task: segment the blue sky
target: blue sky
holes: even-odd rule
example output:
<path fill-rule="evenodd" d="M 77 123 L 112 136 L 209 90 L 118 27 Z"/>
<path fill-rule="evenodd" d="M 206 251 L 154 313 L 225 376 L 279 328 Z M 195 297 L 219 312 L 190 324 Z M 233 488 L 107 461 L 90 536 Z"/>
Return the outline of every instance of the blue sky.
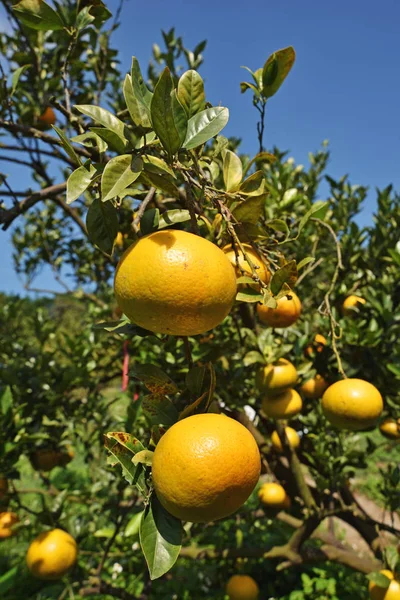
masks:
<path fill-rule="evenodd" d="M 253 153 L 257 150 L 255 127 L 258 114 L 252 106 L 250 93 L 240 94 L 239 83 L 248 77 L 241 64 L 257 69 L 274 50 L 290 45 L 295 47 L 297 54 L 296 64 L 280 91 L 268 102 L 265 145 L 288 149 L 298 163 L 308 164 L 308 152 L 318 149 L 325 138 L 329 140 L 332 155 L 328 170 L 334 178 L 349 173 L 351 183 L 369 185 L 371 189 L 366 207 L 358 220 L 363 224 L 370 224 L 375 206 L 374 188 L 386 186 L 391 181 L 398 190 L 400 186 L 400 82 L 398 34 L 400 7 L 398 0 L 362 0 L 327 2 L 288 0 L 284 2 L 254 0 L 248 3 L 223 0 L 211 3 L 176 0 L 154 0 L 142 3 L 127 0 L 123 12 L 123 22 L 114 39 L 114 43 L 121 53 L 122 71 L 128 71 L 133 53 L 145 67 L 150 57 L 153 42 L 161 44 L 160 30 L 175 26 L 177 34 L 182 35 L 186 46 L 192 48 L 203 39 L 208 39 L 204 64 L 199 71 L 205 79 L 207 98 L 215 104 L 219 103 L 230 108 L 230 121 L 224 133 L 242 137 L 242 151 Z M 23 288 L 13 273 L 9 235 L 0 230 L 1 267 L 1 290 L 22 293 Z M 56 288 L 51 273 L 45 273 L 36 281 L 37 287 Z M 115 12 L 117 1 L 112 0 L 106 4 Z M 9 172 L 9 165 L 0 162 L 0 170 Z M 321 187 L 321 198 L 327 190 Z"/>

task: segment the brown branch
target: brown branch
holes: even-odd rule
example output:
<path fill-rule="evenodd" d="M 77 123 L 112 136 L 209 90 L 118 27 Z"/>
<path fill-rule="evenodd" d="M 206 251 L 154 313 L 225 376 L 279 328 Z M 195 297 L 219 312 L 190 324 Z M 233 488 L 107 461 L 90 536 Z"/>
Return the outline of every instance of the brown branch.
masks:
<path fill-rule="evenodd" d="M 146 195 L 137 211 L 134 219 L 132 223 L 133 227 L 137 226 L 146 209 L 148 205 L 153 199 L 156 191 L 156 187 L 151 187 Z"/>
<path fill-rule="evenodd" d="M 44 142 L 51 144 L 51 145 L 62 146 L 61 140 L 60 139 L 40 130 L 33 127 L 17 124 L 7 121 L 3 119 L 0 119 L 0 128 L 2 127 L 12 133 L 22 133 L 26 136 L 39 139 Z M 75 153 L 82 156 L 87 158 L 91 158 L 92 154 L 88 150 L 84 148 L 74 146 Z"/>
<path fill-rule="evenodd" d="M 53 185 L 34 192 L 9 209 L 1 209 L 0 214 L 0 222 L 3 226 L 3 230 L 6 230 L 17 216 L 26 212 L 26 211 L 37 203 L 45 199 L 50 198 L 62 192 L 66 189 L 66 183 L 64 183 Z"/>

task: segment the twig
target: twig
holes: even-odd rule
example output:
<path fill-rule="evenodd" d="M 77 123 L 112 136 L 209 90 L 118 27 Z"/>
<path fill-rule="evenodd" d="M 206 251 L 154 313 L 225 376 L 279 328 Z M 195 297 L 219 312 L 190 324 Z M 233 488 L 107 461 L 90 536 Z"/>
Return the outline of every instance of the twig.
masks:
<path fill-rule="evenodd" d="M 77 167 L 76 166 L 75 162 L 70 159 L 67 155 L 64 155 L 55 148 L 50 151 L 45 150 L 41 148 L 36 149 L 36 151 L 39 155 L 43 155 L 48 156 L 52 158 L 57 158 L 67 163 L 73 168 Z M 21 152 L 26 152 L 26 148 L 12 145 L 7 145 L 0 143 L 0 150 L 5 150 Z"/>
<path fill-rule="evenodd" d="M 133 226 L 137 226 L 146 209 L 146 208 L 151 201 L 152 201 L 155 194 L 156 189 L 155 187 L 151 187 L 149 191 L 143 200 L 140 206 L 132 223 Z"/>
<path fill-rule="evenodd" d="M 330 321 L 330 325 L 332 341 L 332 349 L 335 355 L 339 372 L 345 380 L 347 376 L 344 371 L 340 355 L 335 341 L 341 337 L 341 329 L 339 335 L 336 334 L 336 330 L 338 325 L 332 313 L 330 302 L 330 297 L 335 287 L 340 271 L 343 267 L 340 244 L 335 233 L 330 225 L 320 219 L 312 218 L 311 220 L 326 228 L 329 232 L 335 243 L 337 255 L 337 264 L 329 288 L 324 297 L 324 300 L 318 310 L 323 314 L 328 315 Z M 325 303 L 325 309 L 323 312 L 322 308 Z"/>
<path fill-rule="evenodd" d="M 299 285 L 302 280 L 306 277 L 322 263 L 324 259 L 321 257 L 316 261 L 312 263 L 308 269 L 304 270 L 302 274 L 300 275 L 296 281 L 296 286 Z"/>
<path fill-rule="evenodd" d="M 266 101 L 262 99 L 261 103 L 261 107 L 257 104 L 255 105 L 260 114 L 260 120 L 257 124 L 257 130 L 259 145 L 259 151 L 260 153 L 264 151 L 263 142 L 264 131 L 265 125 L 265 119 Z"/>
<path fill-rule="evenodd" d="M 16 124 L 6 120 L 0 118 L 0 128 L 2 127 L 7 130 L 13 133 L 21 133 L 25 135 L 33 138 L 37 138 L 49 144 L 58 146 L 62 146 L 61 140 L 47 133 L 33 127 Z M 91 158 L 92 154 L 88 150 L 84 148 L 74 146 L 75 153 L 82 156 L 87 158 Z"/>

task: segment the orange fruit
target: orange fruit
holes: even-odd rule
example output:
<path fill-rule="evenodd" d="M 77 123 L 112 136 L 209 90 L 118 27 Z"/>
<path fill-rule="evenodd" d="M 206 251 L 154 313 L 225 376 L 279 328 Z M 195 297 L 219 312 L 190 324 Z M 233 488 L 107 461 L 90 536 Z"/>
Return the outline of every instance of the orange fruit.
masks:
<path fill-rule="evenodd" d="M 354 309 L 357 308 L 359 309 L 362 305 L 366 304 L 366 300 L 360 296 L 354 295 L 349 295 L 344 301 L 342 307 L 342 311 L 343 315 L 348 316 L 354 315 L 355 313 Z"/>
<path fill-rule="evenodd" d="M 124 244 L 124 235 L 119 231 L 114 241 L 114 246 L 116 246 L 121 249 L 123 248 Z"/>
<path fill-rule="evenodd" d="M 8 538 L 13 535 L 12 526 L 19 522 L 18 516 L 13 512 L 6 511 L 0 513 L 0 539 Z"/>
<path fill-rule="evenodd" d="M 305 398 L 312 399 L 319 399 L 323 395 L 324 391 L 328 388 L 329 384 L 321 375 L 317 374 L 314 378 L 310 378 L 301 385 L 300 391 Z"/>
<path fill-rule="evenodd" d="M 152 465 L 153 482 L 158 499 L 167 511 L 181 520 L 195 522 L 206 522 L 220 519 L 232 514 L 244 504 L 257 484 L 260 473 L 260 456 L 257 444 L 251 433 L 237 421 L 222 414 L 207 413 L 194 415 L 177 422 L 162 436 L 155 449 Z"/>
<path fill-rule="evenodd" d="M 4 498 L 7 494 L 8 490 L 8 480 L 4 477 L 0 477 L 0 500 Z"/>
<path fill-rule="evenodd" d="M 252 270 L 243 253 L 240 248 L 237 248 L 237 257 L 231 244 L 222 249 L 235 269 L 237 277 L 246 276 L 252 277 Z M 256 274 L 261 281 L 266 284 L 269 282 L 271 274 L 265 264 L 250 244 L 242 244 L 245 251 L 255 268 Z M 259 285 L 255 284 L 250 286 L 255 289 L 259 289 Z"/>
<path fill-rule="evenodd" d="M 380 587 L 376 584 L 370 580 L 368 589 L 371 600 L 400 600 L 400 583 L 394 579 L 394 574 L 389 570 L 384 569 L 379 572 L 384 575 L 391 580 L 388 588 L 384 588 Z"/>
<path fill-rule="evenodd" d="M 309 357 L 310 358 L 312 357 L 315 351 L 319 353 L 322 352 L 323 348 L 327 345 L 327 341 L 325 337 L 324 336 L 320 334 L 316 334 L 313 341 L 312 345 L 310 344 L 305 348 L 304 352 L 305 356 Z"/>
<path fill-rule="evenodd" d="M 49 128 L 56 123 L 56 116 L 54 111 L 52 107 L 46 107 L 46 108 L 43 113 L 39 116 L 38 120 L 38 124 L 42 126 L 44 128 Z"/>
<path fill-rule="evenodd" d="M 60 529 L 54 529 L 42 533 L 34 539 L 29 548 L 26 556 L 26 560 L 29 571 L 37 578 L 45 580 L 56 580 L 60 578 L 72 568 L 76 561 L 77 555 L 77 544 L 73 537 L 68 533 Z"/>
<path fill-rule="evenodd" d="M 146 236 L 130 246 L 122 256 L 117 267 L 114 284 L 115 295 L 118 305 L 131 321 L 144 328 L 154 332 L 185 336 L 203 333 L 217 326 L 229 313 L 235 299 L 237 289 L 235 272 L 230 262 L 220 248 L 203 238 L 185 231 L 171 230 L 161 230 Z"/>
<path fill-rule="evenodd" d="M 387 418 L 380 424 L 379 429 L 381 434 L 385 437 L 389 439 L 394 440 L 400 439 L 400 423 L 393 419 Z"/>
<path fill-rule="evenodd" d="M 285 490 L 280 484 L 272 482 L 268 482 L 263 484 L 259 490 L 258 496 L 262 504 L 267 507 L 280 510 L 286 508 L 286 509 L 290 508 L 290 499 Z"/>
<path fill-rule="evenodd" d="M 285 328 L 290 326 L 296 322 L 300 316 L 302 307 L 301 302 L 297 295 L 292 291 L 286 295 L 280 298 L 277 302 L 277 306 L 275 309 L 259 304 L 257 306 L 257 313 L 261 322 L 275 328 Z"/>
<path fill-rule="evenodd" d="M 55 466 L 64 466 L 71 461 L 74 455 L 73 451 L 65 452 L 61 451 L 57 449 L 49 448 L 43 448 L 36 451 L 31 455 L 30 459 L 33 466 L 36 470 L 43 471 L 48 471 L 52 470 Z"/>
<path fill-rule="evenodd" d="M 343 379 L 329 386 L 323 395 L 322 400 L 322 408 L 325 415 L 332 425 L 341 429 L 345 429 L 355 431 L 366 429 L 375 425 L 381 414 L 383 409 L 383 400 L 381 395 L 377 388 L 370 383 L 364 380 L 353 378 L 355 379 Z"/>
<path fill-rule="evenodd" d="M 226 587 L 226 593 L 229 597 L 229 600 L 258 600 L 259 596 L 259 589 L 258 585 L 255 580 L 251 577 L 247 575 L 241 575 L 237 574 L 232 576 L 229 580 Z"/>
<path fill-rule="evenodd" d="M 285 427 L 285 432 L 289 442 L 290 448 L 296 449 L 300 444 L 300 438 L 297 432 L 293 428 L 289 427 Z M 275 451 L 281 453 L 283 452 L 283 447 L 279 436 L 277 431 L 274 431 L 271 436 L 272 445 Z"/>
<path fill-rule="evenodd" d="M 288 419 L 298 414 L 302 408 L 302 399 L 296 390 L 293 389 L 289 389 L 276 396 L 266 396 L 262 401 L 262 410 L 268 417 L 276 419 Z"/>
<path fill-rule="evenodd" d="M 298 376 L 296 369 L 292 363 L 286 359 L 281 358 L 272 364 L 260 367 L 256 375 L 256 386 L 259 391 L 270 396 L 277 395 L 290 388 L 296 384 Z"/>

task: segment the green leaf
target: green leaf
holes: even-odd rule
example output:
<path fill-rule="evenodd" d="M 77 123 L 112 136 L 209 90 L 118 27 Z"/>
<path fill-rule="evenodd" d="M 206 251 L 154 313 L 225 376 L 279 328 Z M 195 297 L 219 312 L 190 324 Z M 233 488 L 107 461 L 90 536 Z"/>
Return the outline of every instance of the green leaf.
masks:
<path fill-rule="evenodd" d="M 83 134 L 75 136 L 69 140 L 71 141 L 80 144 L 86 147 L 93 148 L 97 148 L 99 153 L 105 152 L 107 148 L 107 143 L 96 133 L 92 131 L 88 131 Z M 99 128 L 103 131 L 108 131 L 103 128 Z"/>
<path fill-rule="evenodd" d="M 225 187 L 227 191 L 232 191 L 236 190 L 239 186 L 242 179 L 243 173 L 242 164 L 240 158 L 233 152 L 227 149 L 223 154 L 223 176 Z"/>
<path fill-rule="evenodd" d="M 131 146 L 130 144 L 120 138 L 115 132 L 110 130 L 103 127 L 91 127 L 90 132 L 99 137 L 105 145 L 105 149 L 110 148 L 110 150 L 117 152 L 119 154 L 125 154 L 127 150 L 129 150 Z"/>
<path fill-rule="evenodd" d="M 155 231 L 158 230 L 159 223 L 160 219 L 160 212 L 158 208 L 154 208 L 152 209 L 146 210 L 141 218 L 140 223 L 140 230 L 143 235 L 146 235 Z"/>
<path fill-rule="evenodd" d="M 257 196 L 261 195 L 264 191 L 265 181 L 265 177 L 263 171 L 257 171 L 250 176 L 244 181 L 240 184 L 239 193 L 250 196 Z"/>
<path fill-rule="evenodd" d="M 117 196 L 130 185 L 134 181 L 138 178 L 143 169 L 143 162 L 140 157 L 129 155 L 116 156 L 107 163 L 103 172 L 101 182 L 101 187 L 102 201 L 105 202 Z"/>
<path fill-rule="evenodd" d="M 280 219 L 272 219 L 274 220 L 267 221 L 266 225 L 271 228 L 284 234 L 285 236 L 285 240 L 286 240 L 289 234 L 289 229 L 285 221 L 284 221 Z"/>
<path fill-rule="evenodd" d="M 92 164 L 88 164 L 89 169 L 85 166 L 78 167 L 75 171 L 73 171 L 67 180 L 67 195 L 66 200 L 67 204 L 70 204 L 77 199 L 88 189 L 97 173 L 95 168 Z"/>
<path fill-rule="evenodd" d="M 232 213 L 236 219 L 240 222 L 244 223 L 257 224 L 262 215 L 263 215 L 266 195 L 262 194 L 263 195 L 250 197 L 239 204 L 232 210 Z"/>
<path fill-rule="evenodd" d="M 177 409 L 169 399 L 158 393 L 154 393 L 144 397 L 142 404 L 142 409 L 144 414 L 149 420 L 152 425 L 162 425 L 165 427 L 169 427 L 177 422 L 179 415 Z"/>
<path fill-rule="evenodd" d="M 256 163 L 256 164 L 265 162 L 272 163 L 276 162 L 277 159 L 276 156 L 268 152 L 262 152 L 260 153 L 259 153 L 252 159 L 247 163 L 245 168 L 244 171 L 244 175 L 246 174 L 254 163 Z"/>
<path fill-rule="evenodd" d="M 83 165 L 81 160 L 75 151 L 75 150 L 68 139 L 65 135 L 63 131 L 59 128 L 53 125 L 52 126 L 53 130 L 57 133 L 62 143 L 63 148 L 74 163 L 78 165 Z"/>
<path fill-rule="evenodd" d="M 270 288 L 273 295 L 277 295 L 285 283 L 292 287 L 295 283 L 297 279 L 297 270 L 296 261 L 292 260 L 276 271 L 272 277 L 270 283 Z"/>
<path fill-rule="evenodd" d="M 13 402 L 13 398 L 12 394 L 11 389 L 8 385 L 4 390 L 0 398 L 0 405 L 1 413 L 5 418 L 11 410 Z"/>
<path fill-rule="evenodd" d="M 124 537 L 127 537 L 139 535 L 140 526 L 141 520 L 142 520 L 144 511 L 135 514 L 129 521 L 126 526 L 124 533 Z"/>
<path fill-rule="evenodd" d="M 159 368 L 155 365 L 151 364 L 135 364 L 133 376 L 143 382 L 150 392 L 163 395 L 170 394 L 174 394 L 179 391 L 178 388 L 171 378 Z"/>
<path fill-rule="evenodd" d="M 258 292 L 257 290 L 253 290 L 252 288 L 245 288 L 237 293 L 236 298 L 237 301 L 251 303 L 262 302 L 263 300 L 263 295 Z"/>
<path fill-rule="evenodd" d="M 195 366 L 190 369 L 186 375 L 185 380 L 185 384 L 188 389 L 196 396 L 198 396 L 202 393 L 206 375 L 207 371 L 206 366 L 202 365 L 203 366 Z"/>
<path fill-rule="evenodd" d="M 257 351 L 250 351 L 244 356 L 243 363 L 245 367 L 258 363 L 265 364 L 265 359 L 261 353 Z"/>
<path fill-rule="evenodd" d="M 172 516 L 162 507 L 155 494 L 153 494 L 150 505 L 146 509 L 143 515 L 140 528 L 140 541 L 142 549 L 149 571 L 151 580 L 159 578 L 171 569 L 178 557 L 181 547 L 183 532 L 181 521 Z"/>
<path fill-rule="evenodd" d="M 323 219 L 329 207 L 329 201 L 316 201 L 312 206 L 305 214 L 302 218 L 299 223 L 297 236 L 294 239 L 298 238 L 302 230 L 308 221 L 311 217 L 316 218 Z"/>
<path fill-rule="evenodd" d="M 82 10 L 80 10 L 77 16 L 75 25 L 78 30 L 81 31 L 89 25 L 93 23 L 95 19 L 95 18 L 91 13 L 90 15 L 90 11 L 92 7 L 90 4 L 89 6 L 85 6 Z"/>
<path fill-rule="evenodd" d="M 398 563 L 400 567 L 400 558 L 398 550 L 395 546 L 388 546 L 385 550 L 385 557 L 387 564 L 389 568 L 392 572 L 396 572 Z"/>
<path fill-rule="evenodd" d="M 153 186 L 174 197 L 179 198 L 180 195 L 178 187 L 173 183 L 172 178 L 168 175 L 159 174 L 149 171 L 148 167 L 145 163 L 144 168 L 139 180 L 147 185 Z"/>
<path fill-rule="evenodd" d="M 145 465 L 146 466 L 151 466 L 153 458 L 154 452 L 146 449 L 139 452 L 133 456 L 132 461 L 134 465 L 136 465 L 140 463 Z"/>
<path fill-rule="evenodd" d="M 0 575 L 0 593 L 2 597 L 9 590 L 14 587 L 17 581 L 18 571 L 18 567 L 14 567 Z"/>
<path fill-rule="evenodd" d="M 58 13 L 51 8 L 47 3 L 42 0 L 21 0 L 19 3 L 15 4 L 12 8 L 17 15 L 19 20 L 28 27 L 36 30 L 49 31 L 63 30 L 64 25 Z"/>
<path fill-rule="evenodd" d="M 215 146 L 211 156 L 212 159 L 217 157 L 220 154 L 227 148 L 229 144 L 229 140 L 224 136 L 220 135 L 222 136 L 217 136 L 215 139 Z"/>
<path fill-rule="evenodd" d="M 90 240 L 108 255 L 112 255 L 114 240 L 119 230 L 118 218 L 116 209 L 111 202 L 103 202 L 97 197 L 89 207 L 86 219 L 86 223 Z"/>
<path fill-rule="evenodd" d="M 368 580 L 373 582 L 379 587 L 386 589 L 388 588 L 391 582 L 391 580 L 383 574 L 379 572 L 372 572 L 367 575 Z"/>
<path fill-rule="evenodd" d="M 141 96 L 137 97 L 134 90 L 131 75 L 127 74 L 124 81 L 123 88 L 123 92 L 126 104 L 133 123 L 137 126 L 141 126 L 147 128 L 151 127 L 149 107 L 142 102 Z"/>
<path fill-rule="evenodd" d="M 109 461 L 112 465 L 121 464 L 123 474 L 128 483 L 135 485 L 142 494 L 147 494 L 147 488 L 145 480 L 145 469 L 142 464 L 134 465 L 132 462 L 132 456 L 145 449 L 143 445 L 138 439 L 127 433 L 123 432 L 109 432 L 104 435 L 104 445 L 111 455 Z"/>
<path fill-rule="evenodd" d="M 278 74 L 278 60 L 275 53 L 270 58 L 265 64 L 263 70 L 262 77 L 263 87 L 265 88 L 269 86 L 272 86 L 276 79 Z"/>
<path fill-rule="evenodd" d="M 125 145 L 133 144 L 133 148 L 137 140 L 122 121 L 109 111 L 98 106 L 86 105 L 75 105 L 75 109 L 94 120 L 96 122 L 100 124 L 107 129 L 115 133 Z M 94 131 L 100 135 L 99 130 Z"/>
<path fill-rule="evenodd" d="M 93 329 L 99 330 L 103 330 L 109 332 L 121 334 L 127 334 L 131 337 L 137 335 L 143 337 L 150 335 L 154 335 L 153 333 L 138 326 L 131 323 L 126 317 L 118 321 L 107 322 L 103 322 L 97 323 L 93 325 Z"/>
<path fill-rule="evenodd" d="M 136 57 L 132 57 L 131 76 L 131 80 L 133 97 L 129 96 L 130 103 L 127 102 L 128 109 L 135 124 L 147 128 L 152 127 L 151 120 L 151 114 L 150 107 L 153 94 L 147 87 L 143 79 L 138 61 Z M 131 92 L 128 89 L 128 94 Z"/>
<path fill-rule="evenodd" d="M 198 113 L 189 119 L 187 126 L 187 131 L 185 140 L 183 143 L 183 147 L 189 150 L 201 145 L 205 143 L 219 133 L 226 125 L 229 119 L 229 109 L 222 107 L 212 107 Z"/>
<path fill-rule="evenodd" d="M 153 127 L 163 146 L 171 157 L 180 149 L 185 138 L 187 126 L 187 119 L 185 111 L 177 98 L 173 85 L 173 79 L 167 66 L 160 77 L 156 85 L 151 103 L 151 115 Z"/>
<path fill-rule="evenodd" d="M 10 97 L 13 95 L 18 85 L 20 77 L 24 72 L 27 69 L 32 66 L 31 64 L 27 64 L 18 68 L 13 72 L 11 82 L 12 87 Z"/>
<path fill-rule="evenodd" d="M 189 119 L 200 111 L 204 109 L 206 100 L 204 90 L 204 83 L 202 77 L 194 70 L 187 70 L 179 79 L 177 91 L 178 98 L 186 113 Z"/>
<path fill-rule="evenodd" d="M 161 214 L 159 218 L 158 229 L 161 229 L 177 223 L 180 223 L 188 221 L 191 219 L 189 211 L 185 209 L 172 209 Z"/>
<path fill-rule="evenodd" d="M 143 157 L 144 165 L 144 169 L 148 172 L 152 172 L 158 174 L 166 176 L 171 176 L 172 178 L 176 178 L 173 169 L 162 159 L 156 156 L 148 155 Z"/>
<path fill-rule="evenodd" d="M 298 271 L 308 264 L 315 261 L 315 259 L 316 258 L 308 256 L 310 257 L 306 257 L 300 261 L 297 265 L 297 271 Z"/>
<path fill-rule="evenodd" d="M 293 47 L 289 46 L 274 53 L 269 57 L 264 66 L 262 75 L 263 83 L 262 95 L 266 98 L 272 97 L 279 89 L 283 83 L 291 69 L 294 63 L 296 55 Z"/>
<path fill-rule="evenodd" d="M 260 98 L 261 96 L 260 92 L 257 87 L 253 84 L 248 82 L 240 82 L 240 87 L 241 93 L 245 93 L 248 89 L 252 90 L 254 94 L 255 94 L 257 98 Z"/>

